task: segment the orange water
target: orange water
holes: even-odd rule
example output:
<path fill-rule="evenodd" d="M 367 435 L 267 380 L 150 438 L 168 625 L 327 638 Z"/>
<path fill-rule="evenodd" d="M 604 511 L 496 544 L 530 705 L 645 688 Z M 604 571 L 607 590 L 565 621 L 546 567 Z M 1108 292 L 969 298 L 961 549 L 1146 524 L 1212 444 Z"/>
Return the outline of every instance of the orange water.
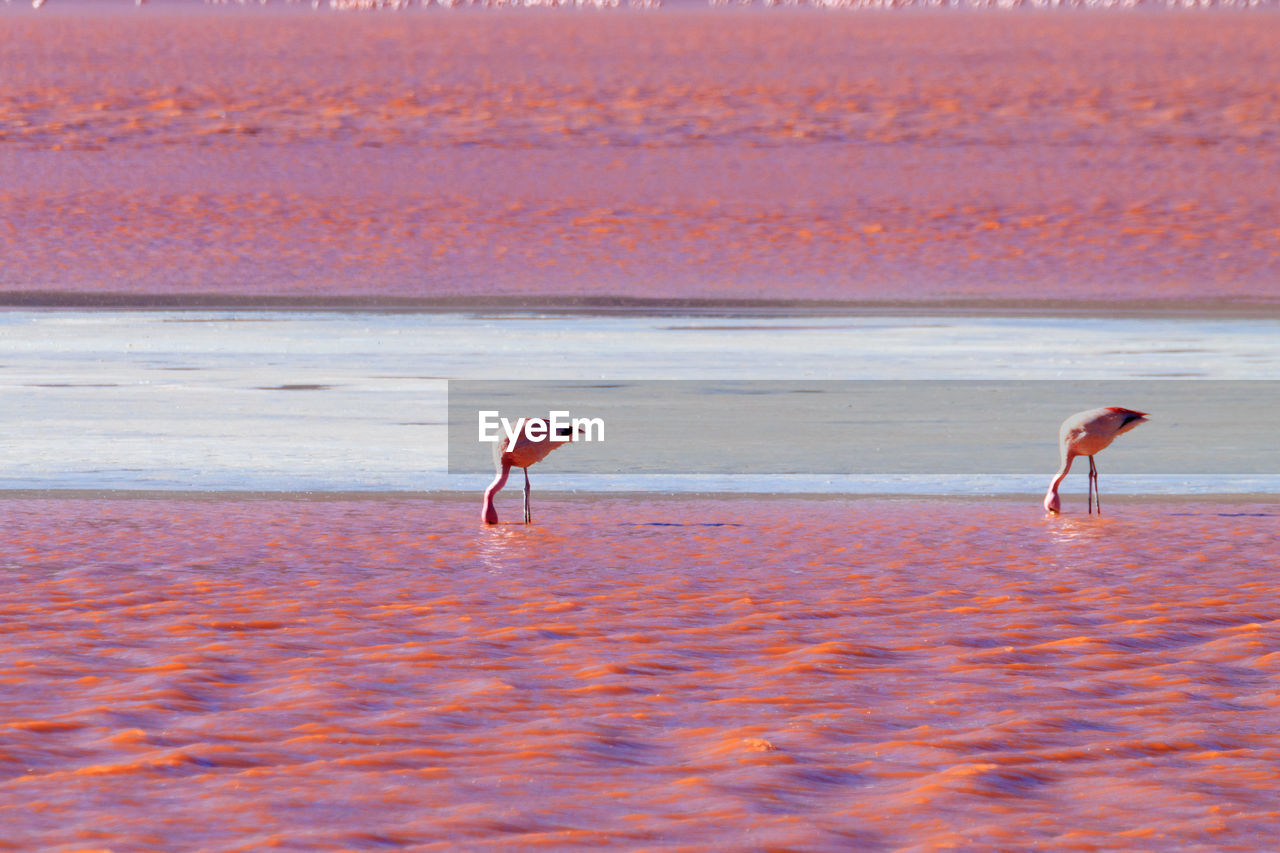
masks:
<path fill-rule="evenodd" d="M 153 8 L 96 14 L 51 4 L 38 14 L 0 14 L 0 290 L 359 297 L 594 296 L 807 299 L 1274 299 L 1280 274 L 1280 217 L 1273 177 L 1280 173 L 1280 14 L 825 14 L 674 10 L 653 14 L 256 14 Z"/>
<path fill-rule="evenodd" d="M 534 527 L 478 525 L 479 500 L 1 499 L 0 849 L 228 850 L 539 849 L 793 850 L 986 849 L 1270 850 L 1280 832 L 1280 607 L 1275 594 L 1278 512 L 1276 504 L 1108 502 L 1108 516 L 1043 517 L 1036 502 L 661 498 L 537 499 Z M 499 507 L 511 518 L 519 500 L 508 495 Z"/>

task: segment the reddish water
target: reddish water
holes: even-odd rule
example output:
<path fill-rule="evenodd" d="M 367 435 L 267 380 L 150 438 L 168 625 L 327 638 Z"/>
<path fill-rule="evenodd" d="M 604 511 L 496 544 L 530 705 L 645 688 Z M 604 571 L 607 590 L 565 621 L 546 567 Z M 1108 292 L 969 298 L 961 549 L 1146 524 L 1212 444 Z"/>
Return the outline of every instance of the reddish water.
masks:
<path fill-rule="evenodd" d="M 1275 593 L 1280 509 L 1273 504 L 1110 502 L 1108 517 L 1043 517 L 1036 502 L 624 499 L 535 501 L 536 527 L 477 525 L 478 500 L 101 500 L 10 498 L 0 501 L 1 614 L 0 849 L 559 849 L 580 848 L 763 850 L 997 849 L 1270 850 L 1280 833 L 1280 604 Z"/>
<path fill-rule="evenodd" d="M 1280 174 L 1280 14 L 765 14 L 686 10 L 651 14 L 244 14 L 152 8 L 95 14 L 52 4 L 38 13 L 0 15 L 0 291 L 38 291 L 452 297 L 582 294 L 646 297 L 885 299 L 963 298 L 1162 299 L 1275 298 L 1280 272 L 1280 229 L 1273 175 Z"/>

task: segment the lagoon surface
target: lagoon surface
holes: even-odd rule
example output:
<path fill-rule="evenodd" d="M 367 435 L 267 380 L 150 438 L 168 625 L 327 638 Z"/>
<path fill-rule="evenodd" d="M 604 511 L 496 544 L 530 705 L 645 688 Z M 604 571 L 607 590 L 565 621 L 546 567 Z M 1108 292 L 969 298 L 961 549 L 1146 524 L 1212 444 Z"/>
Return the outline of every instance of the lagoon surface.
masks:
<path fill-rule="evenodd" d="M 840 300 L 1015 299 L 1275 302 L 1280 266 L 1280 214 L 1272 177 L 1279 173 L 1280 16 L 1273 10 L 1181 13 L 912 10 L 898 13 L 686 8 L 653 12 L 415 10 L 399 14 L 313 13 L 290 4 L 209 7 L 194 3 L 111 4 L 51 0 L 42 10 L 0 4 L 0 222 L 0 294 L 267 295 L 376 298 L 582 295 Z"/>
<path fill-rule="evenodd" d="M 0 499 L 1 624 L 0 849 L 237 850 L 1011 850 L 1269 851 L 1277 834 L 1280 609 L 1274 595 L 1279 527 L 1274 503 L 1184 501 L 1110 503 L 1107 516 L 1045 516 L 1036 501 L 648 497 L 547 499 L 535 504 L 535 525 L 481 526 L 473 499 L 223 500 L 210 496 L 173 499 Z"/>
<path fill-rule="evenodd" d="M 571 850 L 771 851 L 1272 850 L 1280 833 L 1277 552 L 1280 218 L 1276 197 L 1280 17 L 1269 11 L 1215 13 L 922 11 L 844 14 L 792 9 L 540 10 L 339 14 L 281 5 L 51 3 L 0 4 L 0 397 L 0 685 L 0 850 Z M 479 523 L 485 468 L 453 469 L 449 399 L 475 379 L 594 392 L 623 388 L 635 412 L 667 429 L 662 466 L 617 462 L 609 442 L 563 447 L 533 469 L 533 525 L 519 525 L 519 489 L 498 494 L 499 525 Z M 1045 516 L 1039 498 L 1058 462 L 1057 424 L 1075 410 L 1115 403 L 1153 414 L 1099 457 L 1105 516 L 1084 514 L 1084 465 L 1065 482 L 1062 516 Z M 797 442 L 748 442 L 738 423 L 781 402 L 794 421 L 822 413 L 820 440 L 870 465 L 791 464 Z"/>

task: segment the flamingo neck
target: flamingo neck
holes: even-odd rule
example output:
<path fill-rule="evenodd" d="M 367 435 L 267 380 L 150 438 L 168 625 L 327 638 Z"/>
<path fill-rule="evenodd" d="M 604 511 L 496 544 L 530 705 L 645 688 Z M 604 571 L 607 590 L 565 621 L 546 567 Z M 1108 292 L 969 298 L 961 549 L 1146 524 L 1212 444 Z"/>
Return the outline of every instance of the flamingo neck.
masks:
<path fill-rule="evenodd" d="M 1063 462 L 1055 476 L 1051 484 L 1050 489 L 1056 493 L 1061 483 L 1067 475 L 1075 458 L 1075 454 L 1069 454 L 1064 457 Z"/>
<path fill-rule="evenodd" d="M 1056 504 L 1059 497 L 1058 493 L 1060 485 L 1067 475 L 1071 467 L 1076 454 L 1072 453 L 1065 453 L 1060 468 L 1054 477 L 1046 493 L 1045 500 L 1046 507 L 1051 503 Z"/>
<path fill-rule="evenodd" d="M 484 500 L 482 512 L 482 519 L 487 524 L 497 523 L 498 518 L 494 502 L 495 494 L 503 488 L 508 478 L 511 465 L 504 464 L 493 481 L 484 492 Z"/>

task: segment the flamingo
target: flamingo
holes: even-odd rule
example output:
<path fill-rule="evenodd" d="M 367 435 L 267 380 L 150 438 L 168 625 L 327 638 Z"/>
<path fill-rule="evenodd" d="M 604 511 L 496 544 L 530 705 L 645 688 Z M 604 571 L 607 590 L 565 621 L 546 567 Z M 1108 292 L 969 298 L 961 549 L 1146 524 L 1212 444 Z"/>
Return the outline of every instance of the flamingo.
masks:
<path fill-rule="evenodd" d="M 524 418 L 524 424 L 544 424 L 542 431 L 545 437 L 535 441 L 528 438 L 525 429 L 521 429 L 514 447 L 508 452 L 504 438 L 493 443 L 493 454 L 496 476 L 484 493 L 482 519 L 485 524 L 497 524 L 498 517 L 494 503 L 495 494 L 504 487 L 512 467 L 522 468 L 524 472 L 524 524 L 531 524 L 531 516 L 529 499 L 530 489 L 528 467 L 542 460 L 554 449 L 573 440 L 575 433 L 569 432 L 568 437 L 558 441 L 550 436 L 550 426 L 544 418 Z"/>
<path fill-rule="evenodd" d="M 1060 509 L 1058 488 L 1070 469 L 1074 458 L 1081 455 L 1089 457 L 1090 466 L 1089 479 L 1089 511 L 1092 515 L 1094 498 L 1097 494 L 1098 514 L 1101 515 L 1100 498 L 1097 491 L 1097 473 L 1094 455 L 1109 446 L 1116 437 L 1147 421 L 1147 413 L 1114 406 L 1093 409 L 1077 413 L 1067 418 L 1060 427 L 1059 438 L 1062 461 L 1061 466 L 1051 483 L 1044 499 L 1044 507 L 1048 513 L 1058 513 Z"/>

